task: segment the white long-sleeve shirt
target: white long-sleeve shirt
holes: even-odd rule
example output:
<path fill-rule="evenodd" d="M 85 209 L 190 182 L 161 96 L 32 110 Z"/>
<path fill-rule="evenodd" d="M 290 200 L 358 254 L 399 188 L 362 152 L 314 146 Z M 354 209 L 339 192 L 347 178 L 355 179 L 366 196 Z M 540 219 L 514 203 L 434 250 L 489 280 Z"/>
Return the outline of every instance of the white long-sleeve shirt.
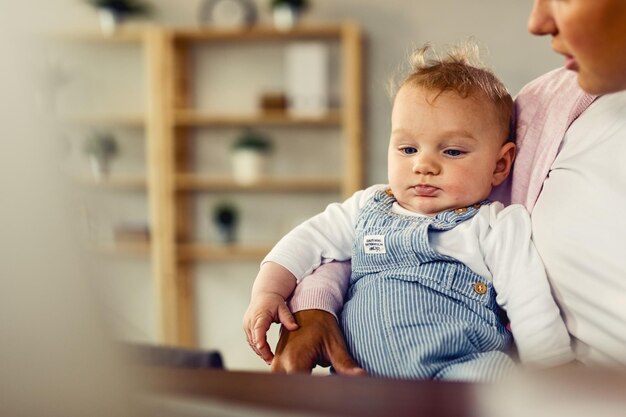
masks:
<path fill-rule="evenodd" d="M 599 97 L 568 129 L 532 213 L 533 233 L 567 326 L 572 336 L 574 350 L 579 360 L 588 364 L 613 367 L 626 367 L 626 264 L 624 260 L 626 245 L 626 223 L 623 218 L 623 208 L 626 202 L 626 91 Z"/>
<path fill-rule="evenodd" d="M 492 282 L 497 294 L 496 302 L 507 312 L 520 357 L 523 362 L 540 366 L 550 366 L 565 363 L 573 359 L 569 336 L 556 305 L 551 295 L 544 268 L 531 240 L 531 227 L 529 215 L 522 205 L 505 207 L 498 202 L 481 207 L 474 217 L 445 232 L 430 233 L 431 245 L 434 250 L 457 259 L 486 280 Z M 355 235 L 355 225 L 359 211 L 377 190 L 385 189 L 386 185 L 376 185 L 360 191 L 342 203 L 333 203 L 323 212 L 303 223 L 281 239 L 264 260 L 278 263 L 288 269 L 297 279 L 301 279 L 323 263 L 335 260 L 341 261 L 350 259 Z M 420 216 L 395 204 L 392 209 L 398 214 Z M 349 276 L 343 276 L 347 283 Z"/>

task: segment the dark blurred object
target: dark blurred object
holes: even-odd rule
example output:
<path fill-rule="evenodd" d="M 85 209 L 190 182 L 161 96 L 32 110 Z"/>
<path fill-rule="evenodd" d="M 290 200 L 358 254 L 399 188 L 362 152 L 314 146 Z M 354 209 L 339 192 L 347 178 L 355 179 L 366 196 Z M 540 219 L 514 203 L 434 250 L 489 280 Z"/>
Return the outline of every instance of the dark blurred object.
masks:
<path fill-rule="evenodd" d="M 144 344 L 125 344 L 123 349 L 128 351 L 132 361 L 144 366 L 201 369 L 224 369 L 223 360 L 221 354 L 217 351 L 211 350 L 207 351 L 154 345 Z"/>
<path fill-rule="evenodd" d="M 135 0 L 85 0 L 95 8 L 108 10 L 116 14 L 120 17 L 123 17 L 135 15 L 147 15 L 152 12 L 152 8 L 150 4 Z"/>
<path fill-rule="evenodd" d="M 286 31 L 290 30 L 299 22 L 301 14 L 308 8 L 309 4 L 308 0 L 271 0 L 270 3 L 274 25 L 277 30 Z"/>
<path fill-rule="evenodd" d="M 219 232 L 221 243 L 228 244 L 233 244 L 236 240 L 236 233 L 239 216 L 239 212 L 237 208 L 234 204 L 227 202 L 221 202 L 213 210 L 213 220 Z"/>
<path fill-rule="evenodd" d="M 84 0 L 97 10 L 101 29 L 103 34 L 107 36 L 113 35 L 121 24 L 126 20 L 133 17 L 147 16 L 153 13 L 153 9 L 151 5 L 140 0 Z"/>

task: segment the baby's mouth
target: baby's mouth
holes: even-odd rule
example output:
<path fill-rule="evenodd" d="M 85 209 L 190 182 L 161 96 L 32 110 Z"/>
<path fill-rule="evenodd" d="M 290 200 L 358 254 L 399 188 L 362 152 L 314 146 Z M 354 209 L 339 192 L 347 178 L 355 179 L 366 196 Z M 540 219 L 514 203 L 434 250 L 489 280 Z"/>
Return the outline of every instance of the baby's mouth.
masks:
<path fill-rule="evenodd" d="M 413 188 L 417 196 L 424 197 L 433 197 L 439 190 L 439 188 L 429 185 L 423 184 L 419 184 L 421 185 L 414 186 Z"/>

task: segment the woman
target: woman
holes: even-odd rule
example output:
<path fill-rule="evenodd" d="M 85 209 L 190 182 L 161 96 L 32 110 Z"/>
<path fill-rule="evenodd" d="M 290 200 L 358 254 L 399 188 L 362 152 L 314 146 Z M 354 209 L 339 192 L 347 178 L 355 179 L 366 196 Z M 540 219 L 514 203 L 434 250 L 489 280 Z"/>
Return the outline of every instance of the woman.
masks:
<path fill-rule="evenodd" d="M 626 224 L 621 217 L 621 208 L 626 206 L 626 117 L 626 2 L 622 0 L 535 0 L 529 20 L 529 31 L 537 36 L 551 35 L 553 50 L 565 56 L 565 69 L 554 71 L 532 82 L 520 92 L 516 103 L 518 112 L 517 141 L 519 152 L 508 194 L 513 202 L 525 204 L 532 216 L 535 243 L 544 261 L 553 290 L 571 335 L 578 360 L 586 364 L 605 366 L 626 365 L 626 308 L 622 307 L 626 296 L 626 265 L 622 260 L 626 251 Z M 299 327 L 297 331 L 282 333 L 272 364 L 272 371 L 283 372 L 309 371 L 316 363 L 326 366 L 331 363 L 337 372 L 347 374 L 364 373 L 350 358 L 334 315 L 318 309 L 331 310 L 341 296 L 342 286 L 337 284 L 334 292 L 322 293 L 316 284 L 329 275 L 337 276 L 348 272 L 345 265 L 332 263 L 299 284 L 292 305 Z M 262 336 L 256 343 L 257 352 L 268 358 L 269 347 Z"/>

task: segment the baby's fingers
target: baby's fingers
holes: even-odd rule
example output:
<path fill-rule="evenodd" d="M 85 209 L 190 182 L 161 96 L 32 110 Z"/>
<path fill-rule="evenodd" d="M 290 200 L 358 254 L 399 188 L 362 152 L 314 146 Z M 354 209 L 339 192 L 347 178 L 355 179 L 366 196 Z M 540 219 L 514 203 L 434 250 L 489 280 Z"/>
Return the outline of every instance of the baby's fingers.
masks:
<path fill-rule="evenodd" d="M 266 334 L 270 327 L 272 320 L 268 317 L 259 317 L 255 323 L 253 331 L 253 339 L 254 349 L 257 353 L 266 363 L 270 364 L 274 356 L 268 343 L 267 342 Z"/>
<path fill-rule="evenodd" d="M 261 354 L 257 348 L 256 349 L 256 344 L 254 340 L 253 328 L 252 324 L 247 322 L 248 321 L 244 321 L 243 329 L 246 336 L 246 339 L 248 344 L 253 351 L 259 356 L 261 356 Z"/>
<path fill-rule="evenodd" d="M 294 317 L 287 306 L 287 305 L 283 304 L 278 307 L 278 317 L 280 322 L 287 330 L 292 331 L 297 330 L 298 325 Z"/>

